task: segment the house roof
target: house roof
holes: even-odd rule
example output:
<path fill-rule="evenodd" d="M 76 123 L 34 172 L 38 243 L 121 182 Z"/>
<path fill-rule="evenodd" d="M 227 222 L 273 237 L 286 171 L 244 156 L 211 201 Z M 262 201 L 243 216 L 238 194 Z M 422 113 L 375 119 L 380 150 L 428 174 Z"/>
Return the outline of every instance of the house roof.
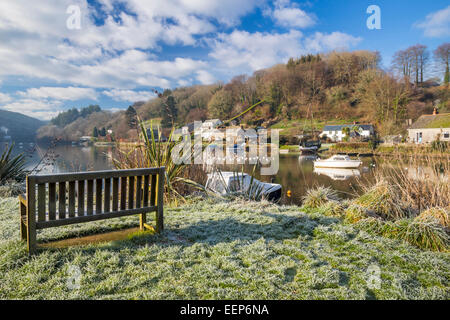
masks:
<path fill-rule="evenodd" d="M 344 128 L 347 127 L 352 128 L 356 126 L 357 126 L 363 129 L 364 130 L 373 130 L 373 125 L 369 124 L 351 124 L 349 125 L 328 125 L 324 126 L 323 131 L 340 131 Z"/>
<path fill-rule="evenodd" d="M 414 123 L 412 125 L 409 129 L 421 129 L 442 128 L 450 128 L 450 113 L 445 113 L 447 114 L 427 115 L 423 115 Z"/>

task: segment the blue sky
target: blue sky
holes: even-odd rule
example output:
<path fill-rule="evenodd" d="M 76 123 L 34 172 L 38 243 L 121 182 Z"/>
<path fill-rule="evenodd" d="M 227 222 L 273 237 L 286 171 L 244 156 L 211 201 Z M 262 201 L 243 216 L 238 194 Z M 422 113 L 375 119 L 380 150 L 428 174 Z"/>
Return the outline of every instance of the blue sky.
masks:
<path fill-rule="evenodd" d="M 376 50 L 381 53 L 384 67 L 389 68 L 392 55 L 397 51 L 418 43 L 426 44 L 431 50 L 450 39 L 450 4 L 445 0 L 422 1 L 408 0 L 318 0 L 300 1 L 280 0 L 274 1 L 252 0 L 44 0 L 31 2 L 27 0 L 1 0 L 0 8 L 0 109 L 19 112 L 42 119 L 48 119 L 69 108 L 98 104 L 103 108 L 113 111 L 125 108 L 137 100 L 146 100 L 152 98 L 152 88 L 171 88 L 195 84 L 209 84 L 218 81 L 228 81 L 233 75 L 252 74 L 255 70 L 286 62 L 289 57 L 310 53 L 327 52 L 334 50 Z M 369 16 L 366 11 L 370 5 L 377 5 L 381 11 L 381 30 L 368 30 L 366 23 Z"/>

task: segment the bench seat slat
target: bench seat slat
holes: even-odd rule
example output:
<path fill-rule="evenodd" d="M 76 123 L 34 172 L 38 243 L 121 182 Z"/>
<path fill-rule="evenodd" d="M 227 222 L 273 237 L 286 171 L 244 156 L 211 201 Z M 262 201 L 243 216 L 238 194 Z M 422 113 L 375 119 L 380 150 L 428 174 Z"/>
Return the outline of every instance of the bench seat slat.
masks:
<path fill-rule="evenodd" d="M 69 184 L 69 217 L 74 217 L 75 215 L 75 210 L 76 194 L 75 190 L 76 184 L 76 182 L 74 181 L 70 181 Z"/>
<path fill-rule="evenodd" d="M 85 214 L 85 180 L 79 180 L 77 184 L 78 190 L 77 189 L 78 195 L 77 194 L 78 199 L 78 206 L 77 215 L 80 216 L 84 216 Z"/>
<path fill-rule="evenodd" d="M 59 189 L 59 195 L 58 193 L 59 201 L 59 211 L 58 213 L 59 219 L 64 219 L 66 216 L 66 183 L 64 182 L 60 182 L 58 183 Z"/>
<path fill-rule="evenodd" d="M 94 192 L 93 188 L 94 182 L 93 180 L 88 180 L 87 183 L 87 202 L 86 211 L 87 215 L 92 215 L 93 213 L 93 196 Z"/>
<path fill-rule="evenodd" d="M 98 213 L 102 212 L 102 194 L 103 180 L 101 179 L 96 179 L 96 195 L 95 199 L 96 203 L 95 208 L 96 206 L 96 212 Z"/>
<path fill-rule="evenodd" d="M 119 207 L 118 208 L 119 200 L 119 178 L 113 178 L 113 184 L 112 207 L 112 211 L 117 211 Z"/>
<path fill-rule="evenodd" d="M 104 185 L 104 212 L 106 213 L 112 211 L 110 210 L 111 198 L 111 179 L 109 178 L 105 178 Z"/>
<path fill-rule="evenodd" d="M 79 223 L 94 221 L 102 220 L 112 218 L 114 218 L 131 215 L 146 213 L 157 211 L 156 205 L 151 207 L 130 209 L 110 212 L 106 214 L 105 213 L 88 216 L 81 216 L 68 218 L 59 220 L 36 222 L 36 229 L 42 229 L 61 226 Z"/>
<path fill-rule="evenodd" d="M 120 208 L 121 210 L 125 210 L 126 208 L 126 204 L 127 186 L 127 177 L 121 177 L 120 180 L 120 202 Z"/>
<path fill-rule="evenodd" d="M 48 206 L 49 214 L 48 213 L 49 220 L 55 220 L 56 218 L 56 184 L 54 183 L 49 183 L 49 194 L 48 199 L 49 197 L 49 202 Z"/>
<path fill-rule="evenodd" d="M 124 177 L 155 174 L 159 174 L 159 168 L 143 168 L 139 169 L 113 170 L 98 171 L 94 171 L 77 173 L 63 173 L 47 175 L 34 175 L 32 176 L 36 184 L 43 183 L 47 183 L 54 182 L 52 183 L 73 181 L 82 180 L 93 180 L 98 179 Z"/>
<path fill-rule="evenodd" d="M 45 221 L 46 217 L 46 207 L 45 209 L 46 201 L 46 188 L 45 184 L 38 184 L 38 199 L 37 197 L 38 205 L 38 221 Z"/>

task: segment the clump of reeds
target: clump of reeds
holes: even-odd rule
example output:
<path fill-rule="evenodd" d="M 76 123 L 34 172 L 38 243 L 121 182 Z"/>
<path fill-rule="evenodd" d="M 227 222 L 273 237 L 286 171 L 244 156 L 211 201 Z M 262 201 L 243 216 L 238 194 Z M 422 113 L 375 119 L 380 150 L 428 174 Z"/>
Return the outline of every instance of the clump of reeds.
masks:
<path fill-rule="evenodd" d="M 181 192 L 186 185 L 201 190 L 205 190 L 202 185 L 186 177 L 186 171 L 187 165 L 182 162 L 175 162 L 172 156 L 172 153 L 177 143 L 173 137 L 174 129 L 172 129 L 167 142 L 162 142 L 161 135 L 161 130 L 158 130 L 159 136 L 155 137 L 153 131 L 153 124 L 150 125 L 150 135 L 147 134 L 147 130 L 143 122 L 139 122 L 138 133 L 139 143 L 133 147 L 124 147 L 120 145 L 117 146 L 117 155 L 113 160 L 114 165 L 118 169 L 147 168 L 165 166 L 165 175 L 164 196 L 166 201 L 177 205 L 179 200 L 185 201 L 184 195 Z"/>
<path fill-rule="evenodd" d="M 357 204 L 351 204 L 344 212 L 344 220 L 349 223 L 356 223 L 364 219 L 368 218 L 365 208 Z"/>
<path fill-rule="evenodd" d="M 393 226 L 393 230 L 383 232 L 385 236 L 390 236 L 401 239 L 410 243 L 411 244 L 423 249 L 427 249 L 437 251 L 449 251 L 449 235 L 436 218 L 428 217 L 420 220 L 416 219 L 402 219 L 395 222 Z"/>
<path fill-rule="evenodd" d="M 366 187 L 365 193 L 355 200 L 354 203 L 367 210 L 372 211 L 377 214 L 386 219 L 393 220 L 400 219 L 406 217 L 405 211 L 402 207 L 402 201 L 399 190 L 396 186 L 389 183 L 384 179 L 380 179 L 376 184 L 370 187 Z"/>
<path fill-rule="evenodd" d="M 345 207 L 341 202 L 335 201 L 328 201 L 328 202 L 321 206 L 320 208 L 322 213 L 327 216 L 340 218 L 344 216 L 345 212 Z"/>
<path fill-rule="evenodd" d="M 306 194 L 303 198 L 303 205 L 310 208 L 318 208 L 330 201 L 338 201 L 340 200 L 336 191 L 328 187 L 320 186 L 316 188 L 308 190 Z"/>
<path fill-rule="evenodd" d="M 421 212 L 420 215 L 415 218 L 415 220 L 420 221 L 426 221 L 432 218 L 436 219 L 441 225 L 447 228 L 450 228 L 450 218 L 449 209 L 434 207 Z"/>
<path fill-rule="evenodd" d="M 423 210 L 434 207 L 438 207 L 445 208 L 450 206 L 450 155 L 438 157 L 429 156 L 395 157 L 381 159 L 380 164 L 375 171 L 374 174 L 377 181 L 384 180 L 393 188 L 397 191 L 404 205 L 419 213 Z"/>
<path fill-rule="evenodd" d="M 401 240 L 422 249 L 445 252 L 449 252 L 450 242 L 449 234 L 436 218 L 428 217 L 420 220 L 411 218 L 394 221 L 385 221 L 369 217 L 356 222 L 358 227 L 370 233 L 393 239 Z"/>

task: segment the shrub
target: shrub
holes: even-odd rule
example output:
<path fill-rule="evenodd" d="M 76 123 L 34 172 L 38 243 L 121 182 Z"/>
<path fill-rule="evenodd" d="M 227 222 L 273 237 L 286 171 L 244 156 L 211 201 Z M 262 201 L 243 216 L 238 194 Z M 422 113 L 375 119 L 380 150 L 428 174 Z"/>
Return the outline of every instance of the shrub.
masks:
<path fill-rule="evenodd" d="M 395 222 L 392 230 L 384 232 L 383 236 L 398 238 L 408 242 L 420 248 L 438 251 L 448 251 L 449 247 L 449 235 L 446 231 L 440 224 L 438 220 L 433 217 L 428 217 L 423 219 L 402 219 Z"/>
<path fill-rule="evenodd" d="M 0 185 L 4 184 L 8 181 L 12 180 L 19 181 L 23 181 L 26 175 L 26 171 L 24 167 L 25 165 L 25 156 L 22 154 L 17 155 L 16 157 L 12 158 L 11 155 L 14 145 L 6 146 L 6 147 L 2 154 L 0 158 Z"/>
<path fill-rule="evenodd" d="M 336 217 L 340 218 L 344 216 L 344 212 L 345 208 L 344 207 L 340 202 L 336 201 L 328 201 L 320 207 L 320 209 L 324 215 L 334 217 Z"/>
<path fill-rule="evenodd" d="M 448 149 L 448 143 L 445 141 L 436 140 L 431 143 L 431 148 L 433 151 L 442 152 L 446 152 Z"/>
<path fill-rule="evenodd" d="M 393 220 L 402 218 L 406 217 L 405 213 L 401 206 L 401 198 L 399 192 L 396 187 L 393 186 L 384 180 L 380 180 L 373 186 L 367 189 L 365 193 L 354 201 L 355 204 L 359 205 L 367 210 L 373 211 L 384 218 Z"/>
<path fill-rule="evenodd" d="M 367 218 L 368 218 L 366 211 L 362 206 L 355 204 L 351 204 L 344 212 L 344 220 L 349 223 L 356 223 Z"/>
<path fill-rule="evenodd" d="M 17 196 L 26 192 L 25 186 L 20 183 L 14 182 L 13 180 L 2 185 L 0 185 L 0 198 L 13 197 Z"/>
<path fill-rule="evenodd" d="M 118 145 L 118 156 L 112 160 L 117 169 L 148 168 L 165 166 L 165 177 L 164 194 L 166 201 L 177 204 L 179 199 L 185 201 L 184 197 L 180 192 L 179 185 L 189 185 L 197 189 L 205 189 L 201 185 L 183 176 L 187 167 L 184 163 L 175 163 L 172 158 L 172 152 L 177 143 L 172 139 L 173 133 L 173 128 L 167 142 L 161 142 L 161 130 L 158 130 L 160 136 L 155 139 L 154 133 L 152 124 L 149 131 L 151 135 L 149 137 L 143 122 L 140 122 L 140 143 L 132 149 Z"/>
<path fill-rule="evenodd" d="M 450 223 L 449 210 L 447 209 L 437 207 L 435 208 L 430 208 L 424 211 L 418 216 L 414 220 L 421 221 L 426 221 L 431 217 L 437 220 L 443 226 L 447 228 L 449 228 L 450 227 Z"/>
<path fill-rule="evenodd" d="M 340 201 L 336 191 L 328 187 L 320 186 L 316 188 L 308 190 L 306 194 L 303 198 L 303 205 L 307 207 L 314 208 L 318 208 L 330 201 Z"/>

